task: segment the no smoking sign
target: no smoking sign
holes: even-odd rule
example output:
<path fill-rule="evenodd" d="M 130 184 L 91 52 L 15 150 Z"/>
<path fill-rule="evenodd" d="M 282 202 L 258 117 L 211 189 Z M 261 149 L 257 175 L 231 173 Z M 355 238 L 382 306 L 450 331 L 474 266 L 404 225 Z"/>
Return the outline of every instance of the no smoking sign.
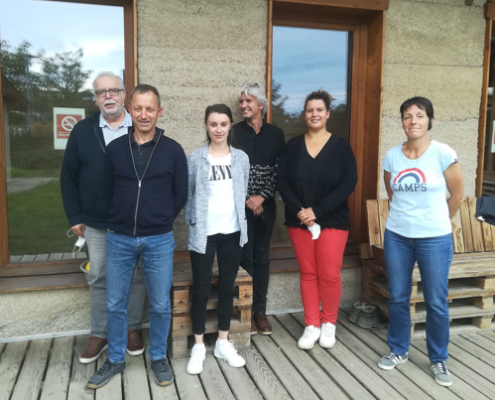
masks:
<path fill-rule="evenodd" d="M 67 141 L 72 130 L 76 124 L 78 122 L 85 118 L 85 109 L 59 108 L 54 108 L 54 148 L 64 150 L 66 146 Z"/>

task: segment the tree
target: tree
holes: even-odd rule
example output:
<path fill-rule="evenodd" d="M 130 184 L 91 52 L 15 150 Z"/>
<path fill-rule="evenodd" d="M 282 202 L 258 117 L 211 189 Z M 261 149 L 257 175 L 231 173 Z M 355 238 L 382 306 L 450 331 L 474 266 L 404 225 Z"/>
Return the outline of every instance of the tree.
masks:
<path fill-rule="evenodd" d="M 42 83 L 46 90 L 52 93 L 56 92 L 63 100 L 68 101 L 81 100 L 81 93 L 87 94 L 87 90 L 82 90 L 85 83 L 90 76 L 92 72 L 91 70 L 83 70 L 83 65 L 82 61 L 84 54 L 82 49 L 63 52 L 43 59 L 42 68 Z"/>

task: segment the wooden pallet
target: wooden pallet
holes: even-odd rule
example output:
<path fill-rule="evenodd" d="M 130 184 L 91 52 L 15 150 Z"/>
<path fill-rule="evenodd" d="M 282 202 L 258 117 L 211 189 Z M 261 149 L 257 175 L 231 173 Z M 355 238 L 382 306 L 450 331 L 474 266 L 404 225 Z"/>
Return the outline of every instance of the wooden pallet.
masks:
<path fill-rule="evenodd" d="M 193 280 L 190 264 L 185 263 L 174 266 L 174 274 L 171 294 L 172 318 L 169 339 L 169 353 L 172 358 L 187 357 L 194 341 L 193 336 L 190 310 Z M 235 282 L 234 307 L 229 334 L 229 338 L 234 341 L 236 348 L 250 347 L 251 308 L 253 292 L 252 279 L 245 270 L 240 268 Z M 216 288 L 218 278 L 212 278 L 212 290 L 207 305 L 207 310 L 205 326 L 205 334 L 210 334 L 218 331 L 217 317 L 218 295 Z M 213 272 L 218 272 L 214 266 Z M 206 350 L 212 350 L 209 346 Z"/>
<path fill-rule="evenodd" d="M 453 234 L 454 255 L 449 274 L 449 291 L 448 295 L 450 316 L 451 320 L 460 319 L 470 319 L 473 325 L 482 329 L 489 329 L 495 314 L 494 302 L 495 290 L 495 227 L 483 222 L 478 221 L 475 217 L 476 209 L 476 198 L 469 198 L 464 201 L 452 222 Z M 361 246 L 360 251 L 362 259 L 363 272 L 362 279 L 363 283 L 362 300 L 374 305 L 380 306 L 384 314 L 388 316 L 388 309 L 387 302 L 389 295 L 386 276 L 387 274 L 384 253 L 382 247 L 386 221 L 389 211 L 389 200 L 367 200 L 369 243 Z M 427 321 L 419 269 L 417 263 L 413 269 L 412 280 L 412 287 L 410 303 L 411 319 L 413 325 Z"/>

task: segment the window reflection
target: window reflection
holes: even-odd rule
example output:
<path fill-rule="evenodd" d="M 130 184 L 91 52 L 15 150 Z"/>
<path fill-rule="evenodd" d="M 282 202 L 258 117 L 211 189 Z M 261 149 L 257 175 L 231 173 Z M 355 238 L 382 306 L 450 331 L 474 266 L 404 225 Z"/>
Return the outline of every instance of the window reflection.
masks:
<path fill-rule="evenodd" d="M 330 93 L 333 99 L 331 105 L 331 114 L 327 124 L 327 131 L 349 140 L 350 120 L 350 91 L 352 43 L 352 32 L 274 26 L 273 32 L 272 85 L 272 123 L 283 130 L 287 141 L 293 137 L 306 133 L 307 127 L 304 118 L 304 99 L 311 92 L 319 89 L 323 89 Z M 284 224 L 284 206 L 279 194 L 277 192 L 277 218 L 272 238 L 272 246 L 280 246 L 291 245 Z"/>

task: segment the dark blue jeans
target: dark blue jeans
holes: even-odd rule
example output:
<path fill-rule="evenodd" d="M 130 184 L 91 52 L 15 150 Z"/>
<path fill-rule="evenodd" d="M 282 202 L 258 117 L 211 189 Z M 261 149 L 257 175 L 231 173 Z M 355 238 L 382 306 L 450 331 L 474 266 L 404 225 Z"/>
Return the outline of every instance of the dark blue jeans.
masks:
<path fill-rule="evenodd" d="M 390 296 L 388 303 L 390 322 L 388 334 L 388 343 L 392 352 L 398 355 L 405 354 L 409 350 L 411 335 L 410 299 L 412 287 L 412 274 L 415 262 L 417 260 L 421 276 L 421 283 L 424 295 L 427 313 L 426 328 L 428 355 L 432 363 L 446 361 L 448 357 L 449 329 L 448 290 L 448 276 L 453 254 L 452 234 L 437 237 L 425 238 L 407 238 L 385 229 L 384 244 L 384 250 Z"/>
<path fill-rule="evenodd" d="M 138 258 L 142 257 L 143 263 L 142 269 L 146 281 L 150 302 L 150 342 L 149 353 L 151 360 L 163 359 L 167 355 L 167 341 L 171 319 L 170 293 L 173 277 L 173 252 L 175 248 L 175 240 L 172 232 L 164 234 L 145 237 L 132 237 L 114 233 L 109 231 L 106 240 L 106 273 L 107 323 L 109 360 L 113 363 L 124 363 L 127 343 L 128 323 L 127 311 L 132 281 Z"/>

